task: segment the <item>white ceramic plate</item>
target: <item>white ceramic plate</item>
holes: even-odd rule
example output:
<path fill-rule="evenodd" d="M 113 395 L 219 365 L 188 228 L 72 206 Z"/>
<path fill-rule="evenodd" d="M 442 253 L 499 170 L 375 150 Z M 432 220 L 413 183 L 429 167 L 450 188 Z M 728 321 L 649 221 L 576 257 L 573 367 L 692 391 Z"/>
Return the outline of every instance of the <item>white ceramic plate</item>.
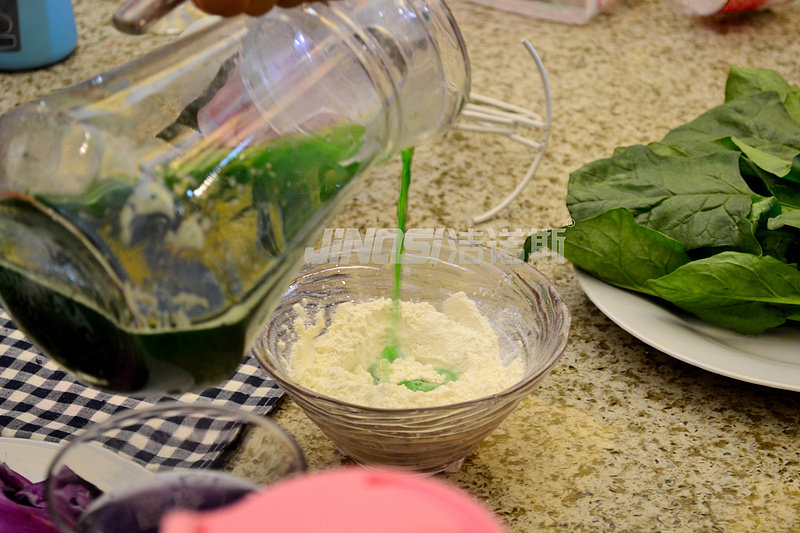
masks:
<path fill-rule="evenodd" d="M 57 443 L 14 438 L 0 438 L 0 461 L 6 462 L 11 469 L 33 482 L 41 481 L 46 477 L 48 468 L 52 460 L 61 447 Z M 100 447 L 84 457 L 77 457 L 77 461 L 69 463 L 76 472 L 96 485 L 102 490 L 106 490 L 103 486 L 111 483 L 115 480 L 124 479 L 134 481 L 155 475 L 143 467 L 122 458 Z"/>
<path fill-rule="evenodd" d="M 679 313 L 647 297 L 612 286 L 576 269 L 576 276 L 587 297 L 606 315 L 620 327 L 647 344 L 680 360 L 715 373 L 743 381 L 776 388 L 800 391 L 800 328 L 780 328 L 755 336 L 746 336 L 708 324 L 688 314 Z"/>

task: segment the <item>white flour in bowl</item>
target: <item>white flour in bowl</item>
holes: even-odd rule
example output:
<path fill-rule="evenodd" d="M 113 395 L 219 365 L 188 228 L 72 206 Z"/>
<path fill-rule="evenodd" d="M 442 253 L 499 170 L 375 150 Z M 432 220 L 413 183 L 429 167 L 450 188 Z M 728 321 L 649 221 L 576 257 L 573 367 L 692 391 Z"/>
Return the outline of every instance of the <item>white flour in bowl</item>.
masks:
<path fill-rule="evenodd" d="M 391 365 L 390 383 L 375 384 L 368 369 L 379 357 L 386 343 L 387 326 L 390 322 L 392 302 L 388 297 L 360 303 L 345 303 L 337 306 L 327 330 L 321 313 L 306 325 L 307 316 L 300 316 L 295 323 L 297 338 L 291 349 L 291 379 L 316 392 L 351 403 L 374 407 L 398 409 L 452 404 L 487 396 L 502 391 L 520 380 L 524 373 L 524 361 L 518 357 L 506 366 L 500 356 L 497 334 L 472 300 L 461 291 L 449 297 L 439 310 L 429 303 L 402 302 L 399 335 L 402 356 Z M 415 378 L 439 383 L 445 379 L 434 369 L 444 369 L 454 372 L 458 378 L 427 392 L 414 391 L 395 383 Z"/>

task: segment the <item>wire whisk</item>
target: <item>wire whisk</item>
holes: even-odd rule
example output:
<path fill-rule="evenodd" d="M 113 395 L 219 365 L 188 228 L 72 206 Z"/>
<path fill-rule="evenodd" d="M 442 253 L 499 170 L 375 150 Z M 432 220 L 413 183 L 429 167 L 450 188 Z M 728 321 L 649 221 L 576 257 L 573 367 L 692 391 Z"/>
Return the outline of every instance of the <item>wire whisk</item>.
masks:
<path fill-rule="evenodd" d="M 483 95 L 472 93 L 469 102 L 465 107 L 453 129 L 501 135 L 532 149 L 533 159 L 522 178 L 511 193 L 493 208 L 472 219 L 474 223 L 482 223 L 492 218 L 514 201 L 535 175 L 545 153 L 552 123 L 552 96 L 548 78 L 544 65 L 535 49 L 526 38 L 522 42 L 536 64 L 544 90 L 545 106 L 545 118 L 530 110 Z M 539 134 L 534 138 L 521 134 L 525 130 L 535 130 Z"/>

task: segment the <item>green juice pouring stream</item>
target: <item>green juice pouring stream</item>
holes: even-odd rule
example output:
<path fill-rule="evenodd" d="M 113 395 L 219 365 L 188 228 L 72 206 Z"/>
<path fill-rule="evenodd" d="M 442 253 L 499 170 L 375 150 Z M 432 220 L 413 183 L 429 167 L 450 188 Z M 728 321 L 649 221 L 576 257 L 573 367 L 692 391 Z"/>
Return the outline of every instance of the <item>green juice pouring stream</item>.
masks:
<path fill-rule="evenodd" d="M 391 364 L 399 358 L 403 357 L 400 339 L 401 311 L 400 292 L 402 273 L 402 256 L 407 215 L 408 199 L 408 194 L 411 178 L 411 165 L 415 148 L 406 148 L 401 155 L 403 164 L 400 183 L 400 192 L 397 204 L 397 217 L 399 233 L 396 248 L 396 257 L 392 296 L 392 304 L 390 322 L 386 334 L 386 344 L 381 353 L 379 358 L 369 369 L 375 384 L 389 382 L 390 368 Z M 436 372 L 443 376 L 444 380 L 440 382 L 435 382 L 419 379 L 399 381 L 398 385 L 404 386 L 413 391 L 428 392 L 448 382 L 457 380 L 457 376 L 451 370 L 436 368 Z"/>

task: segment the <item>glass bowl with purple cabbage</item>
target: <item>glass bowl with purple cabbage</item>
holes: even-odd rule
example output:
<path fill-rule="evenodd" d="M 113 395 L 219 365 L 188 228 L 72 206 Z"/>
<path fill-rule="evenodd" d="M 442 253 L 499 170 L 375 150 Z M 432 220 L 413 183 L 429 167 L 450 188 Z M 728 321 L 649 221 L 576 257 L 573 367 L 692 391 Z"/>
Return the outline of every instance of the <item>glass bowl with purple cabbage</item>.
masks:
<path fill-rule="evenodd" d="M 125 411 L 87 429 L 59 451 L 50 465 L 42 494 L 58 533 L 157 533 L 162 516 L 175 509 L 203 511 L 226 506 L 271 483 L 305 470 L 305 458 L 295 440 L 275 423 L 263 416 L 205 403 L 186 404 L 169 402 L 145 409 Z M 79 492 L 70 488 L 76 476 L 81 480 Z"/>
<path fill-rule="evenodd" d="M 45 496 L 45 481 L 34 481 L 5 461 L 0 461 L 0 532 L 56 533 L 58 532 L 47 507 Z M 95 486 L 82 479 L 66 467 L 59 474 L 59 478 L 55 483 L 59 488 L 53 493 L 53 497 L 61 502 L 61 507 L 71 509 L 73 513 L 80 514 L 100 492 Z"/>

